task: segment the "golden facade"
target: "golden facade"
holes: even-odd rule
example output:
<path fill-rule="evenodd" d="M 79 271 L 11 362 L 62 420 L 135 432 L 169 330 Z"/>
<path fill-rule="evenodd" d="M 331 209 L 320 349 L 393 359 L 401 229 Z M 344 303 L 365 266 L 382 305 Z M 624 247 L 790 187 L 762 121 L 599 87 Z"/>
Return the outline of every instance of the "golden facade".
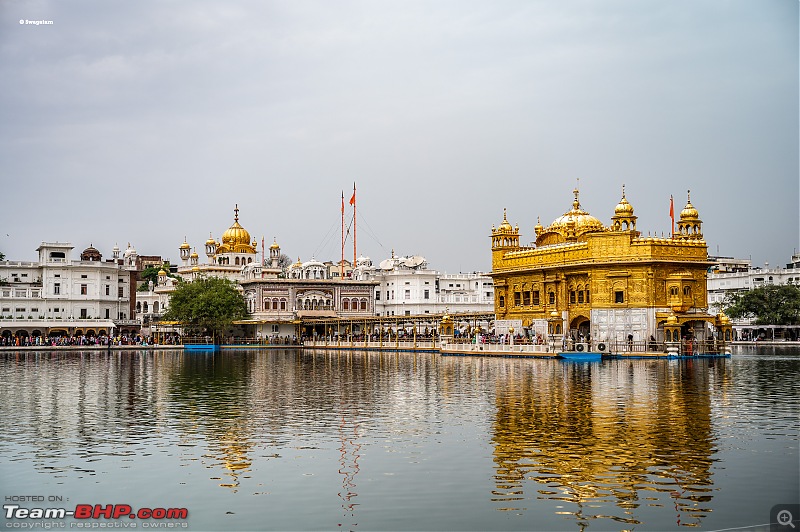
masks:
<path fill-rule="evenodd" d="M 600 341 L 635 339 L 639 341 L 651 339 L 664 340 L 663 323 L 672 315 L 684 328 L 684 335 L 704 336 L 705 322 L 715 322 L 716 318 L 707 314 L 706 275 L 710 264 L 699 215 L 688 197 L 672 237 L 643 236 L 637 229 L 633 206 L 628 202 L 623 188 L 622 196 L 608 226 L 581 208 L 578 189 L 574 190 L 573 207 L 546 227 L 538 223 L 535 227 L 536 240 L 533 245 L 521 247 L 519 227 L 512 227 L 505 214 L 499 227 L 492 227 L 492 276 L 495 287 L 495 312 L 498 320 L 515 320 L 530 332 L 577 338 L 581 335 Z"/>

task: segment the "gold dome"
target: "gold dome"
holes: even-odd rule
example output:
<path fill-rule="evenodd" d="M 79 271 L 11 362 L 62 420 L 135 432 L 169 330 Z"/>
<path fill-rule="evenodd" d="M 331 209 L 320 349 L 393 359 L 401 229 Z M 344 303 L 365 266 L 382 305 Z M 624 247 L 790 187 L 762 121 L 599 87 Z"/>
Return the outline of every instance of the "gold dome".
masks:
<path fill-rule="evenodd" d="M 199 258 L 199 256 L 196 251 L 193 251 L 190 256 L 192 258 Z"/>
<path fill-rule="evenodd" d="M 167 274 L 167 273 L 163 268 L 158 271 L 158 276 L 166 276 Z"/>
<path fill-rule="evenodd" d="M 207 245 L 212 245 L 216 244 L 216 242 L 212 235 L 210 233 L 209 239 L 204 243 Z"/>
<path fill-rule="evenodd" d="M 683 210 L 681 211 L 680 216 L 680 220 L 693 219 L 699 219 L 699 214 L 696 208 L 691 204 L 690 197 L 690 191 L 687 191 L 687 203 Z"/>
<path fill-rule="evenodd" d="M 184 242 L 181 245 L 179 249 L 190 249 L 190 246 L 187 241 L 185 236 Z"/>
<path fill-rule="evenodd" d="M 621 217 L 623 216 L 627 217 L 633 215 L 634 210 L 631 204 L 627 200 L 625 194 L 625 188 L 623 184 L 622 194 L 622 198 L 615 208 L 615 216 Z"/>
<path fill-rule="evenodd" d="M 275 237 L 274 240 L 269 249 L 273 250 L 274 249 L 280 249 L 279 245 L 277 243 Z"/>
<path fill-rule="evenodd" d="M 572 209 L 553 221 L 545 232 L 556 232 L 565 237 L 574 230 L 574 236 L 578 237 L 586 233 L 605 231 L 605 226 L 601 221 L 582 209 L 578 199 L 579 192 L 577 188 L 573 192 L 575 196 Z"/>
<path fill-rule="evenodd" d="M 504 217 L 502 222 L 499 227 L 498 226 L 497 232 L 509 232 L 507 233 L 513 232 L 513 229 L 510 223 L 508 222 L 506 213 L 506 209 L 504 207 Z"/>
<path fill-rule="evenodd" d="M 237 204 L 234 210 L 235 214 L 233 225 L 222 234 L 222 242 L 218 245 L 217 254 L 232 253 L 256 253 L 255 248 L 255 240 L 251 246 L 251 237 L 248 231 L 241 226 L 238 221 L 238 214 L 239 210 Z"/>

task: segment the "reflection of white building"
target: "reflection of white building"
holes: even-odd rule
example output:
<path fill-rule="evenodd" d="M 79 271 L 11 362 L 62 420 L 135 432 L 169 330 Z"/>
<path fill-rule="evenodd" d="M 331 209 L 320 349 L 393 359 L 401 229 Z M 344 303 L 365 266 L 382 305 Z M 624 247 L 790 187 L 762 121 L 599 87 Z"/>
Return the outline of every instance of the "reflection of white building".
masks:
<path fill-rule="evenodd" d="M 354 280 L 371 280 L 380 282 L 375 294 L 375 313 L 382 316 L 435 314 L 447 311 L 451 313 L 476 312 L 494 312 L 494 292 L 492 279 L 483 273 L 449 274 L 427 269 L 427 260 L 421 256 L 396 257 L 393 252 L 391 258 L 382 261 L 376 268 L 368 257 L 360 257 L 352 274 Z"/>
<path fill-rule="evenodd" d="M 135 268 L 135 257 L 128 253 L 121 261 L 117 246 L 113 251 L 113 259 L 104 261 L 100 252 L 91 246 L 85 249 L 77 261 L 72 258 L 73 246 L 68 243 L 43 243 L 37 249 L 39 256 L 38 262 L 9 261 L 0 262 L 0 334 L 6 337 L 63 335 L 92 336 L 128 334 L 137 330 L 130 310 L 132 273 Z"/>

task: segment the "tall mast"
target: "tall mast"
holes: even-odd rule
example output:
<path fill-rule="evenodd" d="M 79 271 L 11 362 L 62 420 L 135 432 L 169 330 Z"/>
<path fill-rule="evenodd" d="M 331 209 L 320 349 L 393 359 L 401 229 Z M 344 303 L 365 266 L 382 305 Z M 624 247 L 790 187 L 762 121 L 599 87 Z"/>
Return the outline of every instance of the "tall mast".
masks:
<path fill-rule="evenodd" d="M 353 216 L 353 260 L 352 267 L 356 266 L 357 255 L 356 242 L 357 244 L 356 233 L 356 185 L 354 181 L 354 190 L 352 199 L 353 209 L 354 209 Z"/>
<path fill-rule="evenodd" d="M 340 279 L 343 279 L 344 269 L 343 263 L 344 261 L 345 231 L 344 226 L 344 214 L 345 208 L 343 191 L 342 190 L 341 207 L 341 249 L 340 274 Z"/>

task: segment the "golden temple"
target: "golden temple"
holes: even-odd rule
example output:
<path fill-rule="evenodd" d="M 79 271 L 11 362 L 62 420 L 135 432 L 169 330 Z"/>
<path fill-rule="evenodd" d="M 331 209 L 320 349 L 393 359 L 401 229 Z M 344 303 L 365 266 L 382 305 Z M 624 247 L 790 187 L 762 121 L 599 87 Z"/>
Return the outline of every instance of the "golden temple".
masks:
<path fill-rule="evenodd" d="M 677 230 L 669 237 L 643 236 L 637 228 L 633 207 L 626 197 L 624 188 L 608 227 L 581 207 L 578 190 L 574 189 L 572 207 L 546 227 L 537 222 L 535 229 L 536 240 L 531 246 L 520 246 L 520 228 L 509 223 L 505 211 L 500 225 L 491 231 L 492 273 L 495 289 L 495 312 L 497 320 L 509 320 L 520 325 L 529 332 L 561 337 L 576 341 L 620 342 L 677 341 L 682 338 L 708 339 L 713 332 L 706 325 L 730 326 L 726 317 L 707 315 L 706 275 L 710 264 L 698 211 L 692 204 L 689 196 L 677 222 Z"/>

